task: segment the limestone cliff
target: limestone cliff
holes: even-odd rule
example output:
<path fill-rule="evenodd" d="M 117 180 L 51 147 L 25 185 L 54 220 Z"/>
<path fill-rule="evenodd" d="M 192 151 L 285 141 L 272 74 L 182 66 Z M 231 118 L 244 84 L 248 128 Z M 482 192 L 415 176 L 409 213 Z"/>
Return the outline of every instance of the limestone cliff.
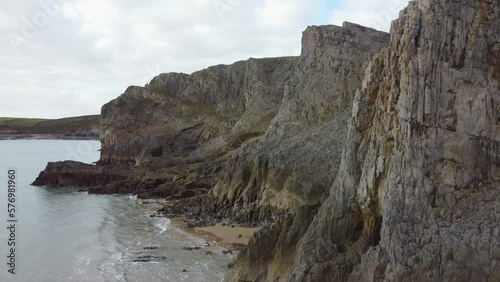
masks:
<path fill-rule="evenodd" d="M 101 140 L 103 144 L 101 162 L 106 163 L 132 162 L 141 166 L 146 162 L 162 165 L 167 161 L 195 159 L 211 154 L 216 155 L 227 151 L 232 140 L 240 135 L 262 134 L 263 129 L 269 124 L 270 120 L 260 120 L 264 117 L 277 110 L 281 102 L 285 83 L 293 72 L 296 58 L 283 58 L 251 59 L 230 65 L 215 66 L 189 75 L 173 73 L 163 74 L 156 77 L 145 87 L 131 87 L 120 97 L 103 106 L 102 113 L 103 118 Z"/>
<path fill-rule="evenodd" d="M 286 85 L 283 99 L 279 110 L 262 138 L 246 145 L 230 159 L 219 181 L 210 194 L 214 199 L 215 209 L 221 211 L 221 216 L 249 222 L 260 222 L 278 211 L 285 212 L 295 211 L 299 206 L 315 204 L 323 201 L 326 190 L 336 174 L 345 140 L 345 132 L 354 94 L 362 79 L 367 63 L 372 56 L 388 43 L 389 34 L 352 24 L 346 23 L 343 27 L 333 26 L 310 27 L 304 32 L 302 42 L 302 53 L 295 72 Z"/>
<path fill-rule="evenodd" d="M 498 281 L 500 277 L 500 146 L 500 82 L 498 77 L 500 12 L 499 1 L 466 1 L 435 0 L 412 2 L 392 25 L 390 45 L 374 58 L 368 67 L 360 90 L 356 93 L 340 167 L 327 199 L 303 236 L 297 236 L 311 218 L 299 210 L 294 218 L 275 224 L 260 234 L 238 260 L 229 280 L 280 281 Z M 293 259 L 286 257 L 284 263 L 294 265 L 287 269 L 274 267 L 283 264 L 283 251 L 266 254 L 271 264 L 256 264 L 249 261 L 269 246 L 266 241 L 276 242 L 282 251 L 298 242 L 299 246 Z"/>

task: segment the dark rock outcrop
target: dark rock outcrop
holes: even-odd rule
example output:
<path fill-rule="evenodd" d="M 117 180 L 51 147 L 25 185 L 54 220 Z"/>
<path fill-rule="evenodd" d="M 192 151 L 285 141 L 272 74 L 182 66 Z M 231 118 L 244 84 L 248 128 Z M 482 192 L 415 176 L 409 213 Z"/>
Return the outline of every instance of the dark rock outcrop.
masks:
<path fill-rule="evenodd" d="M 120 181 L 127 179 L 129 174 L 129 167 L 117 167 L 107 168 L 71 161 L 61 162 L 49 163 L 46 169 L 40 173 L 36 180 L 31 184 L 37 186 L 64 187 L 78 187 L 85 188 L 101 186 L 111 182 Z"/>

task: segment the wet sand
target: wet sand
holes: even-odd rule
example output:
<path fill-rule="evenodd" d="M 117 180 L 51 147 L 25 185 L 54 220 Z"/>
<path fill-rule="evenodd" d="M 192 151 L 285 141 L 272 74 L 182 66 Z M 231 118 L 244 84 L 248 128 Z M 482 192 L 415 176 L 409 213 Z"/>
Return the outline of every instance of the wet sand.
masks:
<path fill-rule="evenodd" d="M 213 237 L 218 238 L 222 241 L 229 244 L 240 244 L 247 245 L 250 239 L 256 231 L 257 232 L 261 227 L 251 228 L 224 226 L 220 223 L 215 226 L 196 228 L 194 228 L 194 232 L 208 237 Z"/>
<path fill-rule="evenodd" d="M 252 228 L 224 226 L 220 223 L 214 226 L 189 228 L 184 227 L 184 220 L 180 219 L 173 219 L 172 222 L 175 225 L 190 234 L 203 239 L 209 242 L 216 242 L 224 246 L 229 249 L 234 249 L 238 245 L 247 245 L 250 239 L 254 233 L 261 229 L 258 227 Z"/>

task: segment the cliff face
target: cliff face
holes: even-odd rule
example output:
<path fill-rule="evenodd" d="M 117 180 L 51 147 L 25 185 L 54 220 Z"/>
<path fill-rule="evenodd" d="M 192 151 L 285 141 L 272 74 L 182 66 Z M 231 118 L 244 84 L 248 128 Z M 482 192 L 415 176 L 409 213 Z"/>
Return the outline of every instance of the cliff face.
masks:
<path fill-rule="evenodd" d="M 436 0 L 410 3 L 392 27 L 390 45 L 370 62 L 360 90 L 356 94 L 341 163 L 327 199 L 302 237 L 294 238 L 298 229 L 306 224 L 300 211 L 294 219 L 276 224 L 261 234 L 238 261 L 239 265 L 231 276 L 260 281 L 267 276 L 251 276 L 259 271 L 275 279 L 279 276 L 291 281 L 451 281 L 498 281 L 500 277 L 499 237 L 500 233 L 500 121 L 500 91 L 498 78 L 500 10 L 498 1 L 456 1 Z M 299 244 L 295 257 L 286 262 L 292 264 L 291 271 L 275 271 L 273 264 L 258 267 L 245 259 L 263 250 L 266 239 L 287 245 L 289 237 Z M 271 258 L 276 261 L 282 260 L 279 252 Z"/>
<path fill-rule="evenodd" d="M 310 205 L 323 201 L 326 189 L 335 176 L 340 160 L 348 118 L 356 89 L 360 83 L 369 59 L 389 41 L 389 34 L 347 23 L 342 27 L 332 26 L 310 27 L 303 34 L 303 50 L 295 72 L 286 85 L 283 100 L 279 109 L 263 136 L 251 143 L 245 144 L 241 150 L 230 159 L 216 186 L 210 191 L 215 203 L 214 209 L 221 211 L 220 215 L 246 222 L 259 222 L 278 212 L 291 212 L 303 205 Z"/>
<path fill-rule="evenodd" d="M 132 162 L 137 165 L 142 165 L 149 161 L 160 161 L 166 157 L 170 159 L 177 157 L 189 158 L 192 151 L 190 147 L 201 147 L 211 140 L 214 136 L 219 136 L 227 129 L 225 125 L 235 119 L 235 116 L 242 112 L 241 88 L 243 83 L 245 63 L 240 62 L 230 66 L 219 66 L 210 68 L 204 71 L 189 75 L 173 73 L 160 75 L 154 78 L 147 87 L 131 87 L 120 97 L 103 106 L 102 111 L 103 118 L 101 139 L 102 147 L 101 162 L 110 163 Z M 221 104 L 214 99 L 215 93 L 231 98 Z M 226 115 L 226 104 L 233 104 L 235 108 L 234 112 Z M 190 90 L 197 88 L 199 92 Z"/>
<path fill-rule="evenodd" d="M 244 133 L 259 133 L 269 122 L 260 125 L 260 118 L 276 110 L 281 102 L 284 84 L 292 73 L 296 58 L 284 58 L 252 59 L 226 66 L 222 65 L 209 68 L 189 75 L 173 73 L 163 74 L 156 77 L 145 87 L 131 87 L 120 97 L 103 106 L 102 113 L 103 118 L 101 140 L 103 146 L 102 151 L 101 162 L 106 163 L 130 162 L 140 165 L 155 163 L 162 165 L 168 160 L 200 158 L 206 155 L 219 155 L 228 151 L 230 141 Z"/>

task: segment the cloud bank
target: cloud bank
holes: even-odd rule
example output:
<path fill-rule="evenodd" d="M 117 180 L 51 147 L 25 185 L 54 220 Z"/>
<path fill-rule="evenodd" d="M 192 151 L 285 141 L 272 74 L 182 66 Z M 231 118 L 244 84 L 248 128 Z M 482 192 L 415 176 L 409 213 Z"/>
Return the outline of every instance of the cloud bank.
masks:
<path fill-rule="evenodd" d="M 4 2 L 0 17 L 0 100 L 0 116 L 42 117 L 51 118 L 99 113 L 101 105 L 117 97 L 129 85 L 143 85 L 154 76 L 162 72 L 183 72 L 188 73 L 220 63 L 228 64 L 251 57 L 263 57 L 299 55 L 301 33 L 309 24 L 339 24 L 347 20 L 387 30 L 391 19 L 381 19 L 380 12 L 387 7 L 386 2 L 378 0 L 361 1 L 293 0 L 168 0 L 133 1 L 128 0 L 26 0 Z M 330 18 L 326 19 L 322 17 L 327 9 Z"/>

